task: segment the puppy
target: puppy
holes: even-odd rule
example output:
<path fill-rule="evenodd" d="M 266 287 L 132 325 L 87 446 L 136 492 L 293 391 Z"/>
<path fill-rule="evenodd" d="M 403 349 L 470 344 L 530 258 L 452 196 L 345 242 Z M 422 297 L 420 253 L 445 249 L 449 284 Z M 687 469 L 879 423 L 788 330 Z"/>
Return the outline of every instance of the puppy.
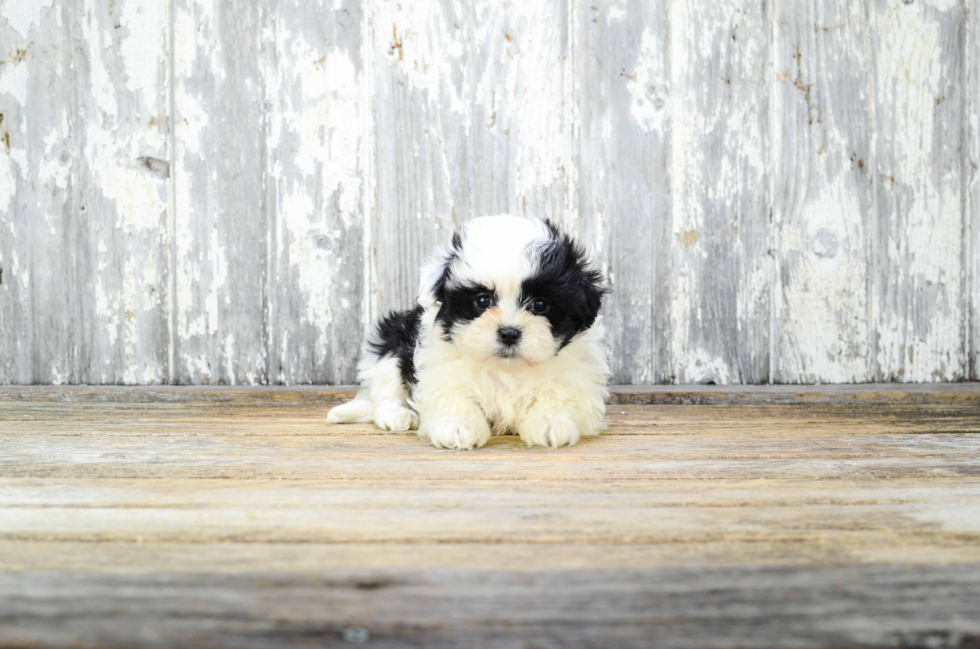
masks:
<path fill-rule="evenodd" d="M 360 392 L 354 400 L 330 410 L 327 422 L 373 422 L 380 428 L 397 432 L 417 428 L 420 436 L 439 448 L 470 449 L 484 446 L 492 434 L 517 433 L 528 446 L 574 445 L 582 435 L 597 435 L 604 427 L 608 371 L 601 324 L 597 320 L 605 290 L 601 273 L 590 263 L 582 249 L 549 222 L 531 218 L 502 215 L 474 218 L 452 237 L 452 243 L 422 269 L 418 304 L 413 310 L 387 315 L 367 340 L 359 366 Z"/>

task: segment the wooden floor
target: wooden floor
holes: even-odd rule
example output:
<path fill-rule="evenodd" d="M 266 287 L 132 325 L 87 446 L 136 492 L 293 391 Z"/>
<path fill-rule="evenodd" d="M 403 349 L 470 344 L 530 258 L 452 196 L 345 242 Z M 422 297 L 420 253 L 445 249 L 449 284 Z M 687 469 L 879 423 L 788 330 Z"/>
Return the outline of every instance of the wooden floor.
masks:
<path fill-rule="evenodd" d="M 633 389 L 615 394 L 609 433 L 560 450 L 524 449 L 516 437 L 496 438 L 476 452 L 437 451 L 411 434 L 384 433 L 362 425 L 328 427 L 325 412 L 341 393 L 301 390 L 0 388 L 0 647 L 451 647 L 980 647 L 980 388 L 964 384 L 930 388 Z"/>

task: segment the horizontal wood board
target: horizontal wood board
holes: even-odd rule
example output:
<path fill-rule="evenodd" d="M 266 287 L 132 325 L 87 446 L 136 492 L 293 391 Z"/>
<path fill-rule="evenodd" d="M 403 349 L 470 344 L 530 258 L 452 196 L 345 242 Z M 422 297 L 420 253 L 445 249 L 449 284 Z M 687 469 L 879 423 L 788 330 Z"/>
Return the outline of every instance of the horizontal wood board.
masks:
<path fill-rule="evenodd" d="M 916 398 L 886 398 L 865 388 L 801 391 L 791 404 L 761 400 L 762 389 L 712 391 L 739 405 L 681 405 L 698 399 L 610 404 L 608 433 L 564 449 L 526 449 L 515 436 L 494 437 L 485 449 L 471 452 L 437 451 L 411 433 L 385 433 L 364 425 L 327 426 L 325 409 L 347 393 L 316 390 L 19 388 L 0 391 L 0 647 L 305 647 L 309 646 L 484 647 L 974 647 L 980 632 L 980 392 L 965 385 L 906 391 Z"/>

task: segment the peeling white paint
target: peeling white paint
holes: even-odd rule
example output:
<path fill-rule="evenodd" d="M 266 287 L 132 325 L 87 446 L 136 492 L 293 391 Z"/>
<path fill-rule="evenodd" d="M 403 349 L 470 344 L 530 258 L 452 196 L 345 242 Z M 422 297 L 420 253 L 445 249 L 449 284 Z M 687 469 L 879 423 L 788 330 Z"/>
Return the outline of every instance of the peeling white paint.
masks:
<path fill-rule="evenodd" d="M 207 385 L 212 384 L 212 375 L 210 365 L 206 357 L 200 356 L 196 357 L 186 354 L 182 356 L 183 364 L 187 375 L 196 377 L 200 377 L 200 383 Z"/>
<path fill-rule="evenodd" d="M 771 281 L 765 256 L 768 251 L 767 181 L 769 176 L 766 89 L 759 71 L 768 62 L 768 18 L 761 7 L 694 0 L 677 0 L 671 4 L 672 138 L 671 190 L 674 262 L 671 308 L 671 353 L 676 381 L 713 380 L 720 383 L 761 380 L 768 376 L 768 330 Z M 714 378 L 708 379 L 698 367 L 710 368 Z M 737 24 L 741 37 L 732 38 Z M 701 366 L 687 362 L 696 357 Z"/>
<path fill-rule="evenodd" d="M 67 190 L 70 178 L 71 161 L 69 157 L 59 155 L 56 151 L 69 136 L 67 116 L 60 126 L 53 128 L 44 138 L 45 155 L 41 156 L 38 162 L 38 178 L 43 184 L 63 190 Z"/>
<path fill-rule="evenodd" d="M 80 21 L 83 40 L 87 47 L 90 83 L 86 93 L 94 99 L 97 108 L 103 113 L 97 123 L 102 129 L 113 128 L 118 112 L 118 106 L 115 88 L 114 80 L 103 60 L 103 51 L 112 48 L 112 35 L 105 32 L 96 17 L 95 12 L 89 12 L 84 20 Z"/>
<path fill-rule="evenodd" d="M 451 13 L 445 12 L 435 0 L 422 0 L 412 3 L 381 3 L 377 10 L 375 23 L 383 40 L 388 42 L 387 57 L 390 63 L 398 66 L 399 73 L 412 89 L 424 94 L 433 100 L 443 99 L 442 107 L 459 119 L 466 130 L 470 129 L 469 108 L 463 98 L 469 94 L 471 80 L 466 77 L 460 80 L 454 73 L 464 55 L 468 53 L 466 46 L 458 41 L 470 24 L 459 24 Z M 476 29 L 497 29 L 499 25 L 486 23 Z M 464 12 L 458 5 L 453 12 L 458 16 Z"/>
<path fill-rule="evenodd" d="M 941 11 L 957 10 L 962 5 L 961 0 L 924 0 L 924 4 L 936 10 Z"/>
<path fill-rule="evenodd" d="M 625 0 L 619 0 L 621 1 L 609 4 L 607 11 L 607 15 L 609 22 L 620 22 L 626 17 L 627 13 L 625 5 Z"/>
<path fill-rule="evenodd" d="M 952 5 L 944 2 L 933 3 L 939 10 L 949 9 L 951 14 L 932 13 L 921 3 L 896 5 L 877 12 L 878 52 L 877 94 L 880 105 L 894 108 L 886 112 L 891 136 L 881 139 L 879 166 L 886 179 L 878 196 L 894 211 L 889 221 L 902 231 L 888 236 L 887 263 L 905 288 L 893 301 L 889 296 L 890 286 L 878 286 L 878 295 L 886 295 L 886 306 L 878 312 L 877 328 L 879 335 L 877 363 L 886 377 L 896 376 L 907 381 L 951 380 L 959 376 L 963 362 L 962 317 L 959 285 L 962 280 L 962 184 L 958 173 L 951 173 L 941 161 L 943 157 L 956 158 L 960 142 L 935 141 L 937 112 L 942 111 L 947 87 L 954 92 L 959 80 L 944 79 L 944 58 L 952 55 L 942 47 L 942 29 L 956 29 Z"/>
<path fill-rule="evenodd" d="M 120 50 L 127 77 L 126 83 L 129 90 L 139 95 L 146 104 L 152 104 L 161 88 L 159 77 L 166 60 L 158 55 L 166 49 L 166 32 L 160 28 L 168 24 L 168 8 L 166 3 L 155 0 L 125 0 L 121 5 L 119 23 L 127 33 L 121 40 Z"/>
<path fill-rule="evenodd" d="M 683 356 L 684 367 L 682 371 L 686 381 L 693 384 L 713 383 L 726 386 L 734 381 L 734 376 L 730 368 L 724 359 L 718 357 L 699 350 L 693 350 Z"/>
<path fill-rule="evenodd" d="M 70 381 L 70 371 L 64 370 L 56 364 L 52 364 L 49 371 L 52 385 L 67 385 Z"/>
<path fill-rule="evenodd" d="M 19 255 L 15 249 L 11 256 L 12 260 L 11 267 L 11 273 L 13 277 L 19 279 L 19 283 L 22 290 L 25 292 L 30 289 L 30 281 L 31 277 L 30 270 L 22 266 Z"/>
<path fill-rule="evenodd" d="M 963 63 L 956 45 L 963 0 L 925 0 L 825 6 L 784 19 L 795 6 L 680 0 L 636 14 L 621 0 L 600 7 L 478 2 L 367 3 L 365 17 L 336 0 L 254 7 L 193 0 L 174 4 L 174 43 L 168 43 L 170 4 L 148 0 L 117 0 L 110 18 L 104 4 L 87 0 L 71 31 L 50 1 L 7 0 L 0 23 L 28 52 L 0 65 L 0 105 L 12 145 L 0 144 L 0 248 L 5 294 L 20 300 L 56 279 L 31 256 L 32 243 L 64 239 L 63 206 L 89 209 L 79 232 L 96 276 L 85 278 L 84 310 L 97 320 L 79 352 L 94 368 L 76 368 L 45 357 L 36 371 L 53 381 L 161 382 L 171 373 L 195 382 L 310 381 L 322 365 L 351 381 L 356 324 L 385 308 L 410 305 L 419 264 L 456 224 L 476 214 L 509 211 L 550 217 L 578 233 L 603 260 L 615 289 L 618 354 L 626 379 L 729 383 L 764 374 L 767 362 L 778 381 L 850 381 L 882 377 L 904 380 L 962 379 L 968 336 L 979 330 L 976 241 L 963 244 L 963 190 L 976 221 L 978 177 L 949 146 L 964 102 L 974 162 L 980 134 L 975 71 L 964 90 L 955 90 Z M 260 132 L 261 204 L 231 215 L 229 205 L 241 205 L 239 144 L 248 143 Z M 857 169 L 850 157 L 859 146 L 834 111 L 867 121 L 877 145 Z M 33 75 L 49 75 L 54 93 L 77 92 L 74 103 L 51 110 Z M 176 369 L 153 342 L 173 315 Z M 56 41 L 71 34 L 85 64 L 69 71 Z M 847 18 L 847 31 L 818 30 L 827 10 Z M 166 98 L 173 91 L 177 140 L 171 160 Z M 878 85 L 856 86 L 847 68 L 863 69 Z M 652 177 L 670 151 L 669 179 Z M 625 164 L 625 150 L 642 152 L 636 170 Z M 245 281 L 260 288 L 252 301 L 238 290 Z M 176 85 L 166 87 L 172 45 Z M 804 125 L 790 118 L 798 108 L 814 121 Z M 879 268 L 870 268 L 869 248 L 878 245 Z M 874 181 L 879 203 L 861 201 Z M 23 214 L 33 201 L 40 206 L 36 219 Z M 885 236 L 871 242 L 873 218 Z"/>
<path fill-rule="evenodd" d="M 633 73 L 627 77 L 627 88 L 632 98 L 631 114 L 643 131 L 654 130 L 663 135 L 670 118 L 669 90 L 657 82 L 666 77 L 666 67 L 665 62 L 666 44 L 659 41 L 653 30 L 649 28 L 642 33 L 641 46 Z"/>
<path fill-rule="evenodd" d="M 296 153 L 295 163 L 309 175 L 314 174 L 318 164 L 323 165 L 324 189 L 328 194 L 337 193 L 339 210 L 349 223 L 360 207 L 360 189 L 361 181 L 358 166 L 360 131 L 350 127 L 359 121 L 359 83 L 354 66 L 347 53 L 336 49 L 322 55 L 301 37 L 289 38 L 292 61 L 309 61 L 310 69 L 298 77 L 301 93 L 287 95 L 277 127 L 284 128 L 298 135 L 299 147 Z M 314 68 L 313 61 L 319 61 L 318 65 Z"/>
<path fill-rule="evenodd" d="M 72 126 L 74 138 L 82 145 L 73 180 L 77 185 L 77 204 L 86 208 L 89 232 L 96 236 L 95 275 L 82 280 L 92 293 L 83 303 L 84 317 L 93 321 L 87 337 L 82 340 L 83 356 L 90 356 L 97 367 L 79 369 L 81 381 L 132 384 L 164 381 L 169 353 L 164 347 L 166 333 L 162 328 L 166 312 L 166 235 L 168 154 L 167 150 L 165 98 L 168 17 L 165 5 L 145 3 L 140 0 L 119 0 L 110 14 L 101 4 L 88 0 L 81 20 L 80 47 L 84 47 L 85 66 L 79 68 L 79 114 Z"/>
<path fill-rule="evenodd" d="M 871 103 L 845 107 L 837 103 L 828 89 L 832 83 L 854 96 L 870 96 L 872 84 L 869 23 L 866 13 L 850 8 L 848 30 L 829 30 L 814 39 L 811 24 L 793 5 L 776 8 L 773 72 L 770 83 L 775 140 L 787 144 L 773 148 L 774 189 L 773 204 L 774 236 L 773 375 L 778 382 L 866 382 L 874 379 L 869 286 L 870 279 L 871 189 L 868 175 L 873 164 L 870 135 L 865 125 L 873 120 Z M 840 20 L 832 15 L 824 21 Z"/>
<path fill-rule="evenodd" d="M 794 276 L 783 278 L 782 299 L 776 301 L 785 312 L 776 313 L 791 319 L 786 326 L 789 338 L 779 341 L 781 348 L 779 374 L 784 377 L 799 377 L 800 381 L 849 382 L 869 379 L 869 341 L 866 296 L 867 270 L 860 227 L 861 211 L 856 195 L 840 179 L 828 187 L 823 195 L 805 205 L 792 224 L 781 229 L 780 249 L 800 255 L 793 265 Z M 796 224 L 806 227 L 802 231 Z"/>
<path fill-rule="evenodd" d="M 175 15 L 174 75 L 181 79 L 194 79 L 197 75 L 198 58 L 202 51 L 208 54 L 207 69 L 213 74 L 221 74 L 222 67 L 216 53 L 214 43 L 206 37 L 214 17 L 207 11 L 208 3 L 195 4 L 198 14 L 178 6 Z M 210 115 L 195 95 L 190 92 L 185 84 L 179 83 L 174 87 L 176 116 L 180 127 L 180 135 L 178 139 L 178 155 L 197 155 L 201 153 L 201 135 L 210 122 Z"/>
<path fill-rule="evenodd" d="M 53 5 L 53 0 L 9 0 L 3 4 L 3 15 L 10 27 L 25 39 L 29 39 L 32 28 L 41 24 L 43 12 L 50 10 Z"/>
<path fill-rule="evenodd" d="M 11 164 L 11 156 L 6 152 L 0 150 L 0 212 L 8 212 L 16 190 L 17 184 L 14 170 Z M 14 228 L 13 221 L 10 222 L 11 235 L 15 237 L 16 233 Z"/>
<path fill-rule="evenodd" d="M 29 66 L 23 61 L 5 61 L 0 68 L 0 95 L 10 95 L 17 106 L 26 106 L 29 83 Z M 1 49 L 0 56 L 5 54 Z"/>
<path fill-rule="evenodd" d="M 283 243 L 288 246 L 293 270 L 296 276 L 297 287 L 304 297 L 305 308 L 300 323 L 314 325 L 318 327 L 329 327 L 334 320 L 333 283 L 341 267 L 331 246 L 324 249 L 317 246 L 318 223 L 313 211 L 313 204 L 308 196 L 301 194 L 290 194 L 283 197 L 283 224 L 289 240 Z M 317 352 L 321 354 L 327 353 L 322 338 Z"/>
<path fill-rule="evenodd" d="M 236 385 L 236 362 L 235 345 L 236 339 L 234 334 L 230 333 L 223 336 L 221 345 L 224 357 L 224 377 L 227 384 L 232 385 Z"/>

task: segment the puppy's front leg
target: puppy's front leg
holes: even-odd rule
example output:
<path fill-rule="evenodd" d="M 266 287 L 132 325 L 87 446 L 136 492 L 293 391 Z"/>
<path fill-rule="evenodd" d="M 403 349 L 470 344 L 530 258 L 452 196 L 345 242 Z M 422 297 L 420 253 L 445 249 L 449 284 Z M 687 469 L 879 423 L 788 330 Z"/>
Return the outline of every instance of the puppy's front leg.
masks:
<path fill-rule="evenodd" d="M 419 436 L 424 439 L 428 438 L 435 447 L 440 448 L 467 450 L 485 446 L 491 435 L 491 430 L 485 415 L 475 402 L 461 395 L 455 395 L 450 391 L 440 391 L 439 395 L 428 398 L 418 406 L 420 419 Z"/>
<path fill-rule="evenodd" d="M 517 431 L 521 439 L 529 446 L 544 446 L 556 448 L 565 445 L 573 446 L 580 440 L 580 432 L 573 413 L 566 408 L 543 405 L 536 405 L 518 422 Z"/>
<path fill-rule="evenodd" d="M 538 398 L 517 424 L 517 431 L 523 441 L 529 446 L 545 446 L 555 448 L 566 445 L 572 446 L 578 442 L 581 436 L 597 435 L 604 426 L 604 400 L 599 396 L 592 398 L 585 396 L 579 400 L 570 401 L 551 395 L 545 395 Z"/>

